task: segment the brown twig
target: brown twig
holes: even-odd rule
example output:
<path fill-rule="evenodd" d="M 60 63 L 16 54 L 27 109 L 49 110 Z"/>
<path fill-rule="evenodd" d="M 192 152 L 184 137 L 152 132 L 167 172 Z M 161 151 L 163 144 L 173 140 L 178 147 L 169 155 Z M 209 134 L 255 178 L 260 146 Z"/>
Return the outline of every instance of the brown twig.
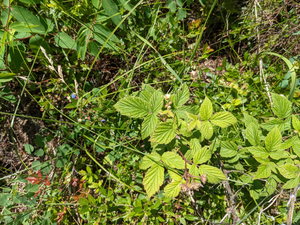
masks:
<path fill-rule="evenodd" d="M 236 205 L 236 196 L 233 192 L 231 188 L 228 180 L 224 181 L 223 182 L 223 183 L 227 192 L 228 196 L 229 194 L 229 199 L 231 203 L 231 206 L 228 212 L 228 213 L 232 214 L 233 218 L 233 225 L 237 224 L 238 221 L 240 221 L 240 219 L 237 214 L 235 209 Z M 221 168 L 227 179 L 228 179 L 228 172 L 225 168 L 224 170 L 224 163 L 222 162 L 219 154 L 217 154 L 217 156 L 220 162 Z"/>

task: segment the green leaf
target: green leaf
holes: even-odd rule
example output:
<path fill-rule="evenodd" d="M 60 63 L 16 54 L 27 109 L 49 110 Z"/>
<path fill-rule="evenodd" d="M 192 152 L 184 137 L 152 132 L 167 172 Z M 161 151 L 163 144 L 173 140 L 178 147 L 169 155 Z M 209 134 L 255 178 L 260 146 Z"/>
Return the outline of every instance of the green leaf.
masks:
<path fill-rule="evenodd" d="M 72 49 L 76 50 L 76 43 L 70 36 L 63 32 L 59 32 L 55 35 L 54 39 L 57 45 L 58 45 L 63 48 Z"/>
<path fill-rule="evenodd" d="M 143 180 L 143 184 L 147 194 L 149 198 L 155 194 L 163 183 L 164 177 L 164 168 L 156 164 L 155 164 L 148 170 Z"/>
<path fill-rule="evenodd" d="M 121 22 L 122 18 L 122 17 L 119 12 L 119 10 L 116 4 L 111 0 L 102 0 L 102 4 L 105 11 L 110 18 L 111 16 L 111 19 L 115 25 L 117 25 Z M 121 23 L 120 27 L 123 31 L 125 28 L 123 24 L 122 25 Z"/>
<path fill-rule="evenodd" d="M 300 140 L 298 139 L 292 142 L 294 143 L 292 143 L 293 151 L 298 155 L 296 156 L 300 157 Z"/>
<path fill-rule="evenodd" d="M 37 155 L 39 157 L 44 155 L 44 150 L 43 149 L 39 149 L 34 153 L 36 157 Z"/>
<path fill-rule="evenodd" d="M 270 157 L 273 159 L 278 160 L 283 159 L 289 157 L 289 153 L 287 151 L 283 150 L 277 150 L 279 151 L 271 152 L 270 153 Z"/>
<path fill-rule="evenodd" d="M 271 131 L 269 132 L 265 140 L 265 145 L 267 150 L 270 151 L 274 151 L 278 150 L 281 146 L 282 141 L 282 137 L 280 132 L 278 128 L 276 127 Z"/>
<path fill-rule="evenodd" d="M 211 157 L 211 152 L 208 146 L 204 146 L 204 147 L 197 151 L 196 152 L 194 156 L 193 161 L 196 164 L 201 164 L 207 162 Z"/>
<path fill-rule="evenodd" d="M 201 134 L 202 134 L 204 138 L 208 140 L 209 139 L 213 136 L 213 129 L 212 124 L 208 121 L 202 121 L 201 124 L 201 130 L 200 128 Z"/>
<path fill-rule="evenodd" d="M 247 127 L 251 124 L 249 123 L 253 123 L 258 127 L 259 125 L 257 119 L 256 119 L 252 116 L 251 116 L 248 114 L 244 112 L 243 114 L 244 116 L 244 122 L 246 127 Z"/>
<path fill-rule="evenodd" d="M 1 72 L 0 75 L 0 83 L 8 82 L 9 81 L 13 79 L 17 74 L 13 73 Z"/>
<path fill-rule="evenodd" d="M 199 139 L 195 138 L 193 138 L 189 141 L 189 145 L 191 149 L 195 152 L 201 150 L 201 146 L 202 147 L 200 143 Z"/>
<path fill-rule="evenodd" d="M 184 20 L 182 19 L 186 18 L 187 14 L 186 10 L 182 9 L 184 8 L 179 8 L 177 15 L 178 20 Z"/>
<path fill-rule="evenodd" d="M 165 186 L 164 191 L 164 196 L 168 198 L 174 198 L 178 196 L 180 192 L 181 188 L 181 181 L 172 181 L 172 182 Z"/>
<path fill-rule="evenodd" d="M 37 192 L 39 189 L 39 185 L 38 184 L 34 184 L 31 186 L 30 187 L 27 191 L 30 192 Z"/>
<path fill-rule="evenodd" d="M 91 168 L 88 166 L 86 166 L 86 169 L 87 173 L 92 174 L 93 174 Z"/>
<path fill-rule="evenodd" d="M 164 97 L 161 92 L 157 91 L 156 91 L 152 96 L 150 100 L 150 109 L 152 113 L 156 115 L 161 110 L 163 106 L 164 101 Z"/>
<path fill-rule="evenodd" d="M 116 45 L 116 43 L 121 43 L 121 42 L 117 36 L 113 34 L 112 33 L 110 29 L 106 27 L 101 24 L 96 24 L 88 23 L 85 28 L 86 30 L 86 32 L 92 32 L 92 36 L 96 41 L 102 45 L 104 45 L 108 37 L 111 36 L 109 40 L 106 44 L 106 45 L 104 46 L 109 48 L 117 51 L 118 49 Z M 87 27 L 92 27 L 92 29 L 91 31 L 86 28 Z"/>
<path fill-rule="evenodd" d="M 284 118 L 286 118 L 291 115 L 292 111 L 292 104 L 288 99 L 283 96 L 276 94 L 272 93 L 273 105 L 272 109 L 276 116 L 281 119 Z"/>
<path fill-rule="evenodd" d="M 297 175 L 298 177 L 299 169 L 296 165 L 295 165 L 288 163 L 285 164 L 280 166 L 279 165 L 278 169 L 281 175 L 288 179 L 292 179 L 296 177 Z"/>
<path fill-rule="evenodd" d="M 293 114 L 292 119 L 292 124 L 294 129 L 300 134 L 300 122 L 297 117 L 296 118 Z"/>
<path fill-rule="evenodd" d="M 199 172 L 198 168 L 196 164 L 194 164 L 190 167 L 189 172 L 191 175 L 199 177 Z M 193 179 L 198 179 L 199 182 L 200 179 L 199 178 L 195 178 Z"/>
<path fill-rule="evenodd" d="M 290 129 L 291 125 L 290 127 L 290 120 L 286 119 L 287 120 L 277 119 L 270 119 L 270 120 L 266 122 L 268 123 L 261 124 L 260 126 L 268 131 L 270 131 L 276 126 L 277 126 L 280 132 Z"/>
<path fill-rule="evenodd" d="M 174 105 L 177 107 L 179 107 L 186 103 L 190 98 L 190 93 L 188 88 L 186 84 L 185 83 L 182 87 L 182 90 L 177 91 L 176 95 L 175 96 Z"/>
<path fill-rule="evenodd" d="M 199 172 L 201 176 L 204 174 L 206 175 L 209 183 L 211 183 L 215 184 L 220 182 L 227 179 L 226 178 L 226 177 L 221 170 L 215 167 L 214 167 L 207 165 L 201 165 L 199 168 Z"/>
<path fill-rule="evenodd" d="M 171 178 L 176 181 L 180 181 L 184 179 L 179 175 L 177 173 L 173 172 L 170 170 L 168 170 L 168 172 Z"/>
<path fill-rule="evenodd" d="M 123 115 L 124 115 L 135 118 L 139 118 L 147 116 L 149 114 L 148 103 L 145 101 L 137 97 L 131 96 L 130 97 L 126 97 L 122 99 L 117 103 L 113 106 Z"/>
<path fill-rule="evenodd" d="M 38 35 L 31 37 L 29 41 L 30 49 L 34 51 L 33 52 L 37 53 L 40 48 L 41 45 L 44 49 L 45 49 L 47 54 L 51 54 L 52 51 L 49 45 L 45 40 L 44 38 Z"/>
<path fill-rule="evenodd" d="M 34 27 L 31 32 L 35 33 L 44 34 L 45 34 L 46 30 L 42 23 L 39 21 L 37 17 L 33 15 L 30 11 L 20 6 L 12 6 L 10 11 L 15 18 L 20 22 L 22 22 L 24 23 L 29 27 L 33 25 Z"/>
<path fill-rule="evenodd" d="M 154 152 L 150 153 L 152 154 L 147 154 L 147 155 L 143 157 L 143 161 L 141 165 L 140 164 L 140 169 L 146 170 L 148 168 L 155 164 L 155 162 L 160 162 L 161 158 L 161 157 L 158 153 Z"/>
<path fill-rule="evenodd" d="M 131 1 L 127 0 L 120 0 L 120 1 L 124 8 L 128 10 L 129 11 L 133 10 L 132 9 L 132 6 L 128 3 Z M 136 15 L 135 10 L 131 13 L 135 16 Z"/>
<path fill-rule="evenodd" d="M 236 118 L 230 113 L 228 112 L 220 112 L 213 115 L 210 120 L 213 124 L 218 126 L 222 128 L 225 128 L 237 122 Z"/>
<path fill-rule="evenodd" d="M 182 157 L 177 154 L 178 153 L 168 151 L 166 152 L 162 155 L 162 161 L 172 168 L 183 169 L 185 168 L 185 162 L 182 158 Z"/>
<path fill-rule="evenodd" d="M 256 126 L 252 121 L 248 126 L 246 130 L 246 135 L 248 140 L 252 145 L 257 146 L 260 144 L 260 139 L 258 126 Z"/>
<path fill-rule="evenodd" d="M 185 214 L 187 215 L 184 215 L 184 218 L 189 221 L 197 221 L 200 219 L 196 216 L 192 216 L 194 215 Z"/>
<path fill-rule="evenodd" d="M 0 206 L 5 206 L 8 201 L 9 203 L 8 199 L 13 196 L 11 194 L 7 194 L 1 193 L 0 198 Z"/>
<path fill-rule="evenodd" d="M 200 112 L 201 120 L 210 120 L 208 119 L 212 116 L 213 110 L 212 104 L 209 98 L 207 97 L 205 97 L 205 98 L 202 104 L 201 103 Z"/>
<path fill-rule="evenodd" d="M 138 94 L 138 97 L 147 102 L 150 102 L 151 96 L 152 98 L 152 93 L 146 90 L 142 91 Z"/>
<path fill-rule="evenodd" d="M 167 3 L 167 8 L 169 8 L 172 13 L 176 11 L 177 7 L 176 2 L 173 0 L 168 0 Z"/>
<path fill-rule="evenodd" d="M 268 165 L 260 165 L 258 168 L 258 169 L 254 178 L 252 179 L 268 178 L 271 174 L 271 170 Z"/>
<path fill-rule="evenodd" d="M 188 132 L 192 131 L 197 125 L 198 130 L 199 129 L 201 129 L 201 122 L 198 120 L 195 120 L 191 121 L 188 125 Z"/>
<path fill-rule="evenodd" d="M 156 125 L 158 121 L 158 119 L 156 115 L 154 114 L 150 114 L 148 115 L 147 115 L 142 124 L 142 129 L 141 133 L 142 135 L 142 139 L 144 139 L 153 133 L 155 129 Z"/>
<path fill-rule="evenodd" d="M 81 197 L 78 202 L 81 206 L 88 205 L 89 205 L 89 203 L 88 199 Z"/>
<path fill-rule="evenodd" d="M 8 59 L 9 63 L 9 66 L 12 67 L 17 70 L 20 69 L 20 68 L 24 62 L 25 56 L 26 46 L 22 43 L 18 41 L 13 43 L 15 44 L 9 48 L 9 57 L 7 57 L 11 59 Z"/>
<path fill-rule="evenodd" d="M 290 189 L 295 188 L 298 184 L 299 186 L 300 180 L 299 176 L 298 175 L 297 177 L 286 182 L 282 187 L 282 189 Z"/>
<path fill-rule="evenodd" d="M 268 195 L 269 195 L 273 194 L 276 190 L 277 186 L 277 183 L 275 179 L 271 177 L 269 177 L 265 185 L 266 191 Z"/>
<path fill-rule="evenodd" d="M 174 125 L 172 121 L 168 122 L 163 122 L 159 123 L 155 130 L 155 131 L 149 141 L 155 142 L 161 144 L 167 144 L 171 142 L 175 137 L 175 132 Z"/>
<path fill-rule="evenodd" d="M 34 150 L 34 147 L 32 145 L 28 144 L 24 144 L 25 151 L 27 154 L 31 154 Z"/>
<path fill-rule="evenodd" d="M 229 142 L 223 141 L 225 142 L 221 142 L 221 146 L 220 153 L 221 157 L 226 158 L 230 158 L 235 157 L 238 153 L 238 146 L 233 142 Z"/>
<path fill-rule="evenodd" d="M 267 158 L 269 156 L 269 152 L 263 147 L 257 146 L 254 146 L 245 148 L 247 150 L 255 157 L 263 158 Z"/>
<path fill-rule="evenodd" d="M 44 137 L 38 134 L 34 140 L 35 144 L 40 147 L 44 147 L 46 144 L 46 137 Z"/>

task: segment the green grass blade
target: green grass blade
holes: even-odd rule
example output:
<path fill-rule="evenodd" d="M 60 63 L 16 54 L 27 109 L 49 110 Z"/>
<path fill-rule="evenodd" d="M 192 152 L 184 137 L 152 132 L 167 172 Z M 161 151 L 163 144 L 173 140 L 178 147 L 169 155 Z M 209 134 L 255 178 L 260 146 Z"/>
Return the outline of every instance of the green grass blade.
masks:
<path fill-rule="evenodd" d="M 267 54 L 276 56 L 282 59 L 287 65 L 288 66 L 291 73 L 291 88 L 288 99 L 290 100 L 288 101 L 292 101 L 294 94 L 296 86 L 296 74 L 293 64 L 285 57 L 276 53 L 270 52 L 263 52 L 259 54 Z"/>
<path fill-rule="evenodd" d="M 176 79 L 181 83 L 182 83 L 182 81 L 180 77 L 178 75 L 169 65 L 165 60 L 153 46 L 145 39 L 133 31 L 132 32 L 145 43 L 153 49 L 158 55 L 163 63 Z"/>

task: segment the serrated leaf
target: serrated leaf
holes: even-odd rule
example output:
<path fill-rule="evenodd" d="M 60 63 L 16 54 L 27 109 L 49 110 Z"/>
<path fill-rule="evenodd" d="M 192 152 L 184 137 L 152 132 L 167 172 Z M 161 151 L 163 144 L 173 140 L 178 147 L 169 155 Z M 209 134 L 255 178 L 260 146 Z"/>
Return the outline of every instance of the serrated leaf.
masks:
<path fill-rule="evenodd" d="M 248 140 L 252 145 L 257 146 L 260 144 L 260 139 L 258 126 L 256 126 L 252 121 L 248 126 L 246 130 L 246 136 Z"/>
<path fill-rule="evenodd" d="M 209 98 L 207 97 L 205 97 L 205 98 L 202 104 L 201 103 L 200 112 L 201 120 L 209 120 L 212 115 L 213 111 L 213 109 L 212 104 Z"/>
<path fill-rule="evenodd" d="M 180 192 L 181 188 L 181 181 L 173 181 L 167 185 L 166 186 L 164 189 L 164 196 L 168 198 L 173 198 L 177 197 Z"/>
<path fill-rule="evenodd" d="M 227 158 L 231 158 L 236 156 L 238 152 L 238 147 L 235 143 L 231 142 L 227 142 L 225 141 L 221 143 L 221 147 L 220 152 L 221 157 Z"/>
<path fill-rule="evenodd" d="M 237 122 L 236 118 L 230 113 L 228 112 L 220 112 L 213 115 L 210 120 L 213 124 L 218 126 L 222 128 L 225 128 Z"/>
<path fill-rule="evenodd" d="M 148 168 L 155 164 L 155 162 L 160 162 L 161 158 L 161 157 L 158 153 L 154 152 L 151 152 L 153 153 L 147 155 L 143 157 L 143 161 L 141 165 L 140 164 L 140 169 L 146 170 Z"/>
<path fill-rule="evenodd" d="M 293 140 L 292 147 L 294 152 L 296 153 L 299 158 L 300 156 L 300 140 L 298 139 L 294 141 Z"/>
<path fill-rule="evenodd" d="M 198 168 L 196 164 L 194 164 L 190 167 L 189 172 L 191 175 L 199 177 L 199 172 Z M 193 178 L 196 179 L 201 180 L 198 178 Z"/>
<path fill-rule="evenodd" d="M 142 124 L 142 128 L 141 132 L 142 136 L 142 139 L 144 139 L 146 138 L 154 132 L 156 125 L 158 121 L 158 119 L 156 115 L 154 114 L 150 114 L 148 115 L 147 115 Z"/>
<path fill-rule="evenodd" d="M 299 133 L 300 133 L 300 122 L 297 117 L 293 115 L 292 118 L 292 124 L 294 129 Z"/>
<path fill-rule="evenodd" d="M 191 160 L 192 159 L 194 154 L 193 154 L 192 150 L 188 150 L 185 154 L 186 155 L 184 155 L 187 160 Z"/>
<path fill-rule="evenodd" d="M 151 142 L 155 142 L 161 144 L 167 144 L 171 142 L 175 137 L 175 130 L 173 124 L 173 122 L 162 122 L 158 124 L 155 130 L 155 131 L 150 139 Z"/>
<path fill-rule="evenodd" d="M 211 138 L 213 134 L 213 129 L 212 124 L 208 121 L 202 121 L 201 124 L 201 130 L 200 128 L 201 133 L 206 140 L 207 138 L 207 140 Z"/>
<path fill-rule="evenodd" d="M 201 150 L 201 146 L 202 147 L 199 141 L 200 140 L 196 138 L 192 138 L 189 142 L 189 145 L 191 149 L 195 152 L 198 152 L 196 151 Z"/>
<path fill-rule="evenodd" d="M 155 164 L 147 171 L 143 180 L 143 184 L 147 194 L 149 198 L 155 194 L 163 183 L 164 177 L 164 168 L 158 165 L 159 164 Z"/>
<path fill-rule="evenodd" d="M 199 120 L 195 120 L 191 121 L 188 125 L 188 132 L 192 131 L 197 125 L 198 130 L 199 129 L 201 129 L 201 124 Z"/>
<path fill-rule="evenodd" d="M 259 125 L 264 129 L 268 130 L 266 131 L 271 131 L 273 129 L 277 126 L 280 132 L 290 129 L 291 125 L 290 127 L 290 120 L 275 119 L 271 119 L 266 123 Z"/>
<path fill-rule="evenodd" d="M 117 103 L 113 106 L 123 115 L 124 115 L 135 118 L 140 118 L 148 115 L 149 114 L 148 103 L 140 98 L 132 96 L 128 97 L 126 97 L 122 99 Z"/>
<path fill-rule="evenodd" d="M 156 115 L 161 110 L 163 106 L 164 100 L 164 96 L 158 91 L 157 91 L 151 96 L 150 103 L 150 109 L 152 113 Z"/>
<path fill-rule="evenodd" d="M 276 116 L 281 119 L 284 118 L 286 118 L 291 115 L 292 111 L 292 104 L 286 97 L 273 93 L 272 92 L 273 105 L 272 109 Z"/>
<path fill-rule="evenodd" d="M 172 168 L 183 169 L 185 168 L 185 162 L 182 158 L 182 157 L 177 154 L 178 153 L 167 151 L 169 152 L 165 152 L 162 156 L 162 161 Z"/>
<path fill-rule="evenodd" d="M 188 137 L 192 136 L 193 133 L 188 130 L 188 123 L 184 121 L 180 120 L 179 119 L 180 125 L 180 127 L 179 132 L 184 136 Z"/>
<path fill-rule="evenodd" d="M 27 154 L 31 154 L 34 150 L 34 147 L 32 145 L 28 144 L 24 144 L 25 151 Z"/>
<path fill-rule="evenodd" d="M 291 179 L 296 177 L 297 175 L 298 177 L 299 169 L 296 165 L 295 165 L 288 163 L 287 163 L 283 165 L 278 167 L 278 169 L 281 175 L 288 179 Z"/>
<path fill-rule="evenodd" d="M 254 123 L 258 128 L 259 125 L 257 119 L 256 119 L 252 116 L 244 112 L 243 114 L 244 116 L 244 122 L 246 127 L 248 127 L 250 123 Z"/>
<path fill-rule="evenodd" d="M 269 156 L 269 152 L 263 147 L 257 146 L 254 146 L 245 148 L 247 150 L 255 157 L 263 158 L 267 158 Z"/>
<path fill-rule="evenodd" d="M 268 178 L 271 174 L 271 170 L 268 165 L 260 165 L 258 168 L 258 169 L 254 178 L 252 179 Z"/>
<path fill-rule="evenodd" d="M 171 178 L 176 181 L 181 181 L 183 178 L 179 175 L 177 173 L 173 172 L 170 170 L 168 170 L 168 172 Z"/>
<path fill-rule="evenodd" d="M 269 177 L 265 185 L 266 191 L 268 195 L 269 195 L 273 194 L 276 190 L 277 186 L 277 183 L 274 178 L 270 177 Z"/>
<path fill-rule="evenodd" d="M 283 159 L 289 157 L 289 155 L 287 151 L 281 150 L 277 150 L 279 151 L 271 152 L 270 153 L 270 157 L 273 159 L 278 160 Z"/>
<path fill-rule="evenodd" d="M 179 118 L 187 120 L 186 119 L 188 118 L 187 113 L 195 114 L 196 112 L 195 107 L 189 106 L 181 106 L 173 110 L 173 113 L 177 115 Z"/>
<path fill-rule="evenodd" d="M 147 102 L 150 102 L 151 96 L 152 98 L 152 93 L 146 90 L 142 91 L 138 94 L 138 97 Z"/>
<path fill-rule="evenodd" d="M 182 19 L 186 18 L 187 14 L 186 10 L 182 9 L 184 8 L 179 8 L 178 11 L 177 16 L 178 20 L 184 20 Z"/>
<path fill-rule="evenodd" d="M 280 132 L 278 128 L 276 127 L 269 132 L 265 140 L 265 145 L 267 150 L 270 151 L 274 151 L 278 150 L 281 146 L 282 141 L 282 137 Z"/>
<path fill-rule="evenodd" d="M 204 147 L 197 151 L 196 152 L 194 156 L 193 161 L 196 164 L 201 164 L 207 162 L 211 157 L 211 152 L 208 146 L 204 146 Z"/>
<path fill-rule="evenodd" d="M 188 88 L 186 84 L 185 84 L 182 86 L 182 90 L 179 90 L 176 94 L 174 103 L 176 107 L 179 107 L 186 103 L 190 98 L 190 93 Z"/>
<path fill-rule="evenodd" d="M 297 177 L 286 182 L 282 187 L 282 189 L 290 189 L 295 188 L 298 184 L 299 186 L 300 180 L 299 176 L 298 175 Z"/>
<path fill-rule="evenodd" d="M 172 13 L 176 11 L 177 7 L 176 2 L 172 0 L 168 0 L 167 3 L 167 8 L 169 8 Z"/>
<path fill-rule="evenodd" d="M 199 168 L 199 172 L 201 176 L 204 174 L 206 175 L 209 183 L 211 183 L 215 184 L 220 182 L 227 179 L 226 178 L 226 177 L 221 170 L 215 167 L 214 167 L 207 165 L 201 165 Z"/>

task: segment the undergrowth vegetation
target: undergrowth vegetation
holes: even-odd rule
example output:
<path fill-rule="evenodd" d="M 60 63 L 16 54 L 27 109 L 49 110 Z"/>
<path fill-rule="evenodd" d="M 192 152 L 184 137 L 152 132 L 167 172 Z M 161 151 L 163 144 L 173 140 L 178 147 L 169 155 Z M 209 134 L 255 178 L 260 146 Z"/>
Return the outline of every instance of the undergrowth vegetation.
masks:
<path fill-rule="evenodd" d="M 71 1 L 53 0 L 4 0 L 0 5 L 0 168 L 0 222 L 7 225 L 30 224 L 266 224 L 300 224 L 298 194 L 300 187 L 300 120 L 299 115 L 300 93 L 299 65 L 300 3 L 290 0 L 201 0 L 197 1 L 185 0 L 147 1 L 139 0 L 75 0 Z"/>

